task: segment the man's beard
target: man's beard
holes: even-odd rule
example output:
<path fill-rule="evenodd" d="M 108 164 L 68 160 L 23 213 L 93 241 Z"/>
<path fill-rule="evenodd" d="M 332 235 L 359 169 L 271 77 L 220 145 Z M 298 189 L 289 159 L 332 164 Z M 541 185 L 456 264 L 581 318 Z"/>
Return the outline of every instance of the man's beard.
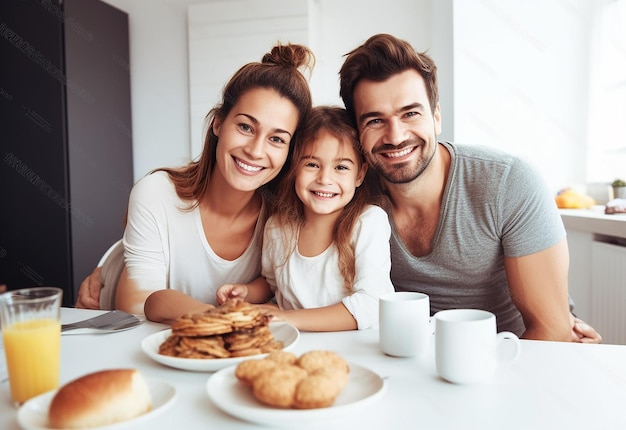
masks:
<path fill-rule="evenodd" d="M 431 162 L 435 154 L 436 145 L 431 154 L 428 154 L 427 158 L 422 157 L 417 160 L 411 160 L 403 163 L 399 163 L 392 165 L 387 165 L 380 161 L 372 155 L 368 156 L 371 167 L 386 181 L 393 184 L 404 184 L 412 182 L 421 175 Z M 420 146 L 424 147 L 424 141 Z"/>

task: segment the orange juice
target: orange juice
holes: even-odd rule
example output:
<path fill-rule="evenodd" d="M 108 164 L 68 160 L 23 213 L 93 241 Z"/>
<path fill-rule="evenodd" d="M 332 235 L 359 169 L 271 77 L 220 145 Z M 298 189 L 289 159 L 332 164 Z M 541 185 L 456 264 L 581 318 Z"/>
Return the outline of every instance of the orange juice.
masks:
<path fill-rule="evenodd" d="M 3 328 L 2 332 L 11 392 L 14 403 L 20 404 L 42 393 L 58 387 L 59 383 L 60 363 L 60 321 L 52 319 L 35 319 L 27 321 L 17 322 Z"/>

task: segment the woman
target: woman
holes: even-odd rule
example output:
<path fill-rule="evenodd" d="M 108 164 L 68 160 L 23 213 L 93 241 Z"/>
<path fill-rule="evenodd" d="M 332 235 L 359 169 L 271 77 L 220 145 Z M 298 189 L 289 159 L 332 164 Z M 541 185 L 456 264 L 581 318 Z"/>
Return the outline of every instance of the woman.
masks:
<path fill-rule="evenodd" d="M 199 160 L 177 169 L 161 168 L 141 179 L 133 188 L 129 202 L 128 218 L 123 240 L 125 265 L 117 284 L 115 307 L 133 313 L 145 313 L 148 319 L 169 323 L 184 313 L 205 310 L 215 304 L 215 291 L 226 282 L 254 283 L 257 278 L 261 281 L 261 244 L 264 225 L 270 209 L 273 184 L 289 158 L 292 149 L 290 144 L 300 124 L 311 109 L 311 97 L 308 83 L 298 68 L 312 68 L 315 58 L 309 49 L 301 45 L 276 45 L 259 63 L 249 63 L 236 72 L 224 88 L 222 100 L 208 115 L 208 127 L 204 148 Z M 85 295 L 90 295 L 88 286 L 82 284 L 77 307 L 83 307 Z"/>

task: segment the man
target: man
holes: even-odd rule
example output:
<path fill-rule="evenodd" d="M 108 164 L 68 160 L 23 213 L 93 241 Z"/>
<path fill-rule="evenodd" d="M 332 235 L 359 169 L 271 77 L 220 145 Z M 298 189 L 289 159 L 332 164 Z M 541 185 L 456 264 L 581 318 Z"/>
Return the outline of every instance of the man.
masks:
<path fill-rule="evenodd" d="M 568 341 L 600 342 L 601 338 L 593 329 L 580 321 L 576 323 L 569 310 L 567 277 L 569 260 L 564 228 L 552 196 L 527 165 L 514 157 L 487 148 L 438 142 L 437 137 L 441 130 L 441 115 L 438 99 L 436 65 L 428 56 L 417 52 L 406 42 L 389 35 L 379 33 L 348 54 L 340 73 L 340 94 L 348 111 L 354 116 L 364 152 L 373 171 L 377 173 L 382 199 L 392 222 L 392 281 L 396 289 L 425 292 L 430 296 L 431 312 L 451 308 L 479 308 L 492 311 L 497 317 L 499 331 L 508 330 L 528 339 Z"/>

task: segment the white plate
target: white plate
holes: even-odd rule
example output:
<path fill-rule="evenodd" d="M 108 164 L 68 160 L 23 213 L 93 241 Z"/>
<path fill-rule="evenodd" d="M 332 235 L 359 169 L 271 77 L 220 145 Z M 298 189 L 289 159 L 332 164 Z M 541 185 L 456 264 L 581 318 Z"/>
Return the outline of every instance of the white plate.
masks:
<path fill-rule="evenodd" d="M 207 392 L 212 401 L 225 412 L 238 418 L 255 423 L 273 426 L 278 425 L 290 425 L 294 428 L 305 422 L 335 417 L 355 410 L 364 407 L 380 398 L 386 390 L 386 383 L 379 375 L 364 367 L 350 363 L 350 374 L 349 381 L 332 406 L 324 408 L 303 410 L 274 408 L 263 404 L 254 397 L 250 389 L 240 382 L 235 375 L 236 366 L 231 367 L 221 370 L 210 377 L 206 386 Z"/>
<path fill-rule="evenodd" d="M 249 356 L 232 358 L 212 359 L 202 359 L 182 358 L 163 355 L 158 353 L 160 345 L 168 338 L 171 333 L 170 329 L 153 334 L 147 337 L 142 342 L 142 348 L 145 353 L 154 360 L 160 363 L 168 366 L 185 370 L 205 372 L 213 372 L 239 363 L 244 360 L 254 358 L 261 358 L 268 354 L 261 354 Z M 270 322 L 269 326 L 275 340 L 282 341 L 284 350 L 289 350 L 295 345 L 299 338 L 300 334 L 296 327 L 286 322 Z"/>
<path fill-rule="evenodd" d="M 172 385 L 158 380 L 153 380 L 148 378 L 146 379 L 152 398 L 152 410 L 135 418 L 106 426 L 96 427 L 99 430 L 113 430 L 133 428 L 139 423 L 152 419 L 165 410 L 173 403 L 176 397 L 176 390 Z M 18 411 L 17 417 L 19 425 L 26 430 L 48 430 L 48 411 L 49 405 L 57 390 L 52 390 L 27 401 Z"/>

